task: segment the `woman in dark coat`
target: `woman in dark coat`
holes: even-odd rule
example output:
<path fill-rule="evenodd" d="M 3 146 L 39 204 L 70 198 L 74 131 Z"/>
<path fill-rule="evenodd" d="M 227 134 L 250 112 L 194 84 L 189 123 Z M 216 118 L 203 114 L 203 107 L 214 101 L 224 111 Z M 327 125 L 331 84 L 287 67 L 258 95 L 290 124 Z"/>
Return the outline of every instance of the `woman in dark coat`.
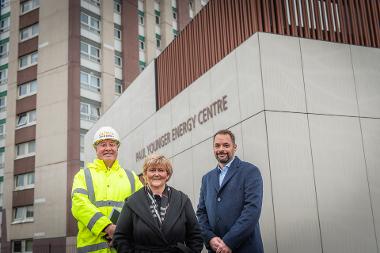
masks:
<path fill-rule="evenodd" d="M 170 161 L 161 155 L 151 155 L 145 161 L 143 167 L 143 176 L 147 185 L 127 199 L 121 212 L 113 239 L 113 244 L 119 253 L 131 252 L 136 253 L 167 252 L 183 252 L 190 253 L 201 252 L 203 245 L 200 229 L 190 199 L 183 193 L 165 184 L 170 178 L 173 171 Z"/>

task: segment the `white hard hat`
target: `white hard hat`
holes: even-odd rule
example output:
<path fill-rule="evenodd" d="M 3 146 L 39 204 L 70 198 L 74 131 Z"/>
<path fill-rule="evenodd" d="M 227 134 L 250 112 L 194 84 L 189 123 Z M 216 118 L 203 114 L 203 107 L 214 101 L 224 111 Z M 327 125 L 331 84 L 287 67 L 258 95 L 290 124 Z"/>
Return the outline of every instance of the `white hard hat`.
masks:
<path fill-rule="evenodd" d="M 100 128 L 96 131 L 96 132 L 93 139 L 93 145 L 96 146 L 100 141 L 108 139 L 116 141 L 119 145 L 120 142 L 119 135 L 116 130 L 111 127 L 107 126 L 105 126 Z"/>

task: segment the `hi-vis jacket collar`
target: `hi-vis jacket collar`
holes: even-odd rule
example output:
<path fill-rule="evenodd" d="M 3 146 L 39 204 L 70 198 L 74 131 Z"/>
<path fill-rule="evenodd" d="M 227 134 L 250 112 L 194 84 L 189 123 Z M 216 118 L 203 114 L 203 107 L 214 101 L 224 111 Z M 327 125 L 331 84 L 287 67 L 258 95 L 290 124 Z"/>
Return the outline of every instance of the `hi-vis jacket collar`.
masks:
<path fill-rule="evenodd" d="M 89 168 L 93 168 L 97 170 L 108 170 L 107 166 L 105 164 L 103 160 L 98 159 L 94 159 L 93 163 L 87 163 L 87 167 Z M 120 167 L 119 161 L 117 160 L 115 160 L 111 168 L 108 169 L 112 170 L 118 170 Z"/>

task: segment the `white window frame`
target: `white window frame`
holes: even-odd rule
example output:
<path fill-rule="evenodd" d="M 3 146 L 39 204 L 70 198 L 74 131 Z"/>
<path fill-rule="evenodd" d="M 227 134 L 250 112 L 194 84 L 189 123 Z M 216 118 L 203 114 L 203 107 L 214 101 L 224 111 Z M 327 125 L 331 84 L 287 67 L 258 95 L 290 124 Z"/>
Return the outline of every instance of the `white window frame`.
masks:
<path fill-rule="evenodd" d="M 19 99 L 36 94 L 37 92 L 38 87 L 37 80 L 34 80 L 20 85 L 18 86 L 18 90 L 17 95 L 18 93 L 18 99 Z M 25 94 L 21 94 L 23 88 L 26 88 L 26 92 Z"/>
<path fill-rule="evenodd" d="M 115 79 L 115 94 L 120 95 L 121 95 L 123 91 L 122 82 L 121 80 L 117 79 Z"/>
<path fill-rule="evenodd" d="M 12 252 L 15 253 L 32 253 L 33 245 L 33 240 L 31 239 L 26 239 L 24 240 L 14 240 L 12 243 Z M 15 244 L 16 242 L 20 242 L 21 244 L 21 251 L 14 251 Z M 27 243 L 30 242 L 31 242 L 31 245 L 32 249 L 27 251 Z"/>
<path fill-rule="evenodd" d="M 122 66 L 122 57 L 117 55 L 115 55 L 114 58 L 114 62 L 116 66 L 121 68 Z"/>
<path fill-rule="evenodd" d="M 36 110 L 31 110 L 33 111 L 24 112 L 17 115 L 16 122 L 16 129 L 27 127 L 36 124 Z"/>
<path fill-rule="evenodd" d="M 0 71 L 1 75 L 0 76 L 0 86 L 2 85 L 6 85 L 8 82 L 8 68 L 6 68 L 1 70 Z"/>
<path fill-rule="evenodd" d="M 100 108 L 93 104 L 84 102 L 80 102 L 80 117 L 81 119 L 89 121 L 94 122 L 98 120 L 100 116 Z M 84 111 L 85 108 L 87 112 Z"/>
<path fill-rule="evenodd" d="M 140 51 L 144 51 L 145 49 L 145 42 L 141 40 L 139 40 L 139 49 Z"/>
<path fill-rule="evenodd" d="M 138 14 L 138 24 L 140 25 L 144 25 L 145 21 L 145 19 L 143 15 Z"/>
<path fill-rule="evenodd" d="M 93 16 L 87 14 L 83 12 L 81 12 L 80 17 L 81 27 L 91 32 L 98 34 L 100 34 L 101 30 L 101 23 L 100 19 L 97 18 Z M 82 19 L 82 15 L 87 17 L 87 22 L 83 21 Z M 98 23 L 98 27 L 93 26 L 92 21 L 94 21 Z"/>
<path fill-rule="evenodd" d="M 9 6 L 9 2 L 11 1 L 7 0 L 1 0 L 0 3 L 0 8 L 5 8 Z"/>
<path fill-rule="evenodd" d="M 82 56 L 86 59 L 96 62 L 100 62 L 101 55 L 100 54 L 100 48 L 97 47 L 85 42 L 81 41 L 80 51 L 81 55 Z M 92 49 L 93 49 L 97 50 L 98 54 L 98 56 L 95 56 L 90 53 L 92 53 Z M 82 45 L 86 45 L 87 47 L 87 52 L 82 51 Z"/>
<path fill-rule="evenodd" d="M 121 14 L 121 4 L 119 2 L 115 1 L 114 2 L 114 12 L 118 14 Z"/>
<path fill-rule="evenodd" d="M 39 35 L 39 24 L 37 23 L 22 29 L 19 36 L 20 42 L 22 42 L 33 38 Z M 25 33 L 25 37 L 23 39 L 23 33 Z"/>
<path fill-rule="evenodd" d="M 35 140 L 31 141 L 22 143 L 16 145 L 16 159 L 24 158 L 25 157 L 34 156 L 35 154 Z M 20 150 L 23 149 L 23 151 L 20 155 Z"/>
<path fill-rule="evenodd" d="M 95 6 L 100 7 L 100 0 L 84 0 L 84 1 L 89 3 L 90 4 Z"/>
<path fill-rule="evenodd" d="M 114 38 L 117 40 L 121 40 L 122 38 L 122 33 L 120 29 L 116 28 L 114 28 Z"/>
<path fill-rule="evenodd" d="M 0 58 L 4 58 L 8 56 L 9 52 L 9 41 L 6 42 L 1 44 L 0 45 L 1 49 L 2 48 L 0 51 Z M 1 52 L 2 51 L 4 52 Z"/>
<path fill-rule="evenodd" d="M 2 112 L 6 110 L 7 102 L 7 97 L 5 96 L 1 97 L 0 98 L 0 112 Z M 5 102 L 2 102 L 3 101 Z"/>
<path fill-rule="evenodd" d="M 0 208 L 3 207 L 3 192 L 4 192 L 3 190 L 4 186 L 3 188 L 4 181 L 1 181 L 0 184 Z M 5 167 L 1 167 L 0 170 L 1 170 Z M 2 218 L 1 216 L 1 212 L 0 214 L 0 218 Z M 1 247 L 1 243 L 0 245 Z"/>
<path fill-rule="evenodd" d="M 4 124 L 0 124 L 0 140 L 4 139 L 6 135 L 6 123 L 2 123 Z"/>
<path fill-rule="evenodd" d="M 100 92 L 101 86 L 101 79 L 100 77 L 84 71 L 80 71 L 80 81 L 81 87 L 86 89 L 91 90 L 98 92 Z M 83 82 L 82 77 L 83 77 L 86 76 L 87 80 L 87 82 Z M 95 81 L 95 82 L 92 81 L 96 80 Z"/>
<path fill-rule="evenodd" d="M 156 15 L 155 16 L 155 23 L 156 25 L 160 25 L 161 21 L 161 20 L 160 16 Z"/>
<path fill-rule="evenodd" d="M 8 18 L 4 18 L 0 20 L 0 32 L 5 32 L 9 31 L 10 27 L 10 17 L 6 17 Z"/>
<path fill-rule="evenodd" d="M 28 205 L 30 206 L 22 206 L 13 208 L 13 214 L 12 216 L 13 224 L 17 223 L 32 222 L 34 221 L 34 206 L 32 205 Z M 27 213 L 28 211 L 33 213 L 33 216 L 31 217 L 27 217 Z M 16 218 L 16 214 L 19 214 L 21 217 Z"/>
<path fill-rule="evenodd" d="M 30 173 L 19 174 L 14 176 L 14 190 L 17 191 L 34 188 L 35 184 L 35 173 L 33 172 L 28 172 Z M 20 185 L 17 184 L 20 183 Z"/>
<path fill-rule="evenodd" d="M 39 8 L 39 0 L 28 0 L 30 1 L 26 1 L 20 4 L 20 15 L 22 15 L 29 12 L 34 10 L 35 9 Z M 28 5 L 31 4 L 30 9 L 24 10 L 24 7 Z"/>
<path fill-rule="evenodd" d="M 0 152 L 0 169 L 3 169 L 5 166 L 5 152 Z"/>
<path fill-rule="evenodd" d="M 84 151 L 84 143 L 85 133 L 82 133 L 81 131 L 80 136 L 80 152 L 83 153 Z"/>
<path fill-rule="evenodd" d="M 32 66 L 36 65 L 38 61 L 38 51 L 36 51 L 30 54 L 26 55 L 25 55 L 19 58 L 19 70 L 25 69 Z M 21 66 L 21 64 L 23 60 L 26 60 L 26 64 L 25 66 Z"/>

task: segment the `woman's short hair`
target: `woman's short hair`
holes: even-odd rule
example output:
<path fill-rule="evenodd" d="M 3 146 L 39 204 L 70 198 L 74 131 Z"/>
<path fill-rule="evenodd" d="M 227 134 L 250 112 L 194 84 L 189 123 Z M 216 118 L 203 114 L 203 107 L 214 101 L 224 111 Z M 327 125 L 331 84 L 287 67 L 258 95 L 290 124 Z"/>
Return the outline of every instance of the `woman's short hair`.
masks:
<path fill-rule="evenodd" d="M 168 159 L 163 155 L 155 154 L 151 154 L 144 160 L 143 169 L 143 173 L 145 181 L 146 181 L 146 178 L 145 178 L 148 169 L 157 166 L 161 166 L 165 169 L 169 176 L 168 180 L 169 180 L 173 173 L 173 170 L 172 165 L 169 159 Z"/>

